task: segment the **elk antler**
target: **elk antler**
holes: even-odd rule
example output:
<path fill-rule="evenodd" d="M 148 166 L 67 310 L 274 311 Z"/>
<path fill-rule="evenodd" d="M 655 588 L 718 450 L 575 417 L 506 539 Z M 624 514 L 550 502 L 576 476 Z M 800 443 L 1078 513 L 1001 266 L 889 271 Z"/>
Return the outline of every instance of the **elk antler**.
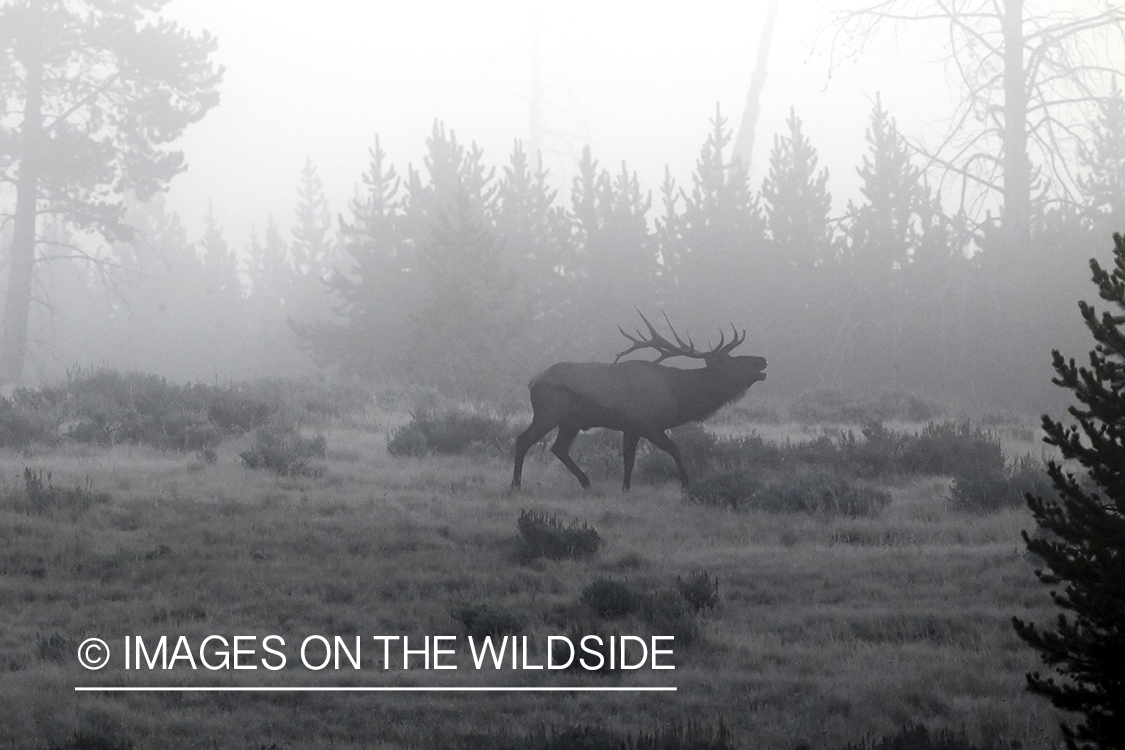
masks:
<path fill-rule="evenodd" d="M 631 335 L 619 326 L 619 331 L 632 342 L 632 346 L 617 354 L 615 361 L 634 351 L 646 348 L 652 348 L 659 352 L 661 356 L 654 362 L 658 363 L 669 357 L 678 356 L 708 360 L 729 355 L 731 351 L 745 340 L 745 328 L 740 336 L 732 323 L 733 341 L 725 343 L 725 334 L 721 334 L 720 342 L 713 350 L 701 352 L 696 350 L 690 336 L 686 343 L 676 332 L 667 315 L 662 313 L 676 343 L 670 342 L 659 334 L 643 314 L 637 311 L 650 333 L 650 338 L 646 339 L 638 328 L 636 336 Z"/>

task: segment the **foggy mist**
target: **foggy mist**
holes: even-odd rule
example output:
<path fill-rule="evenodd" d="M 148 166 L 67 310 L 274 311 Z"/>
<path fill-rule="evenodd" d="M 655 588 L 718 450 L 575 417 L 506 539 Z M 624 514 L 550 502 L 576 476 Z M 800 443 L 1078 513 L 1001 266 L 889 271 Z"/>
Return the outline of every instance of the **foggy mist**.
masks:
<path fill-rule="evenodd" d="M 666 311 L 680 328 L 703 341 L 731 324 L 749 331 L 747 347 L 771 359 L 770 391 L 781 396 L 820 386 L 858 392 L 922 391 L 947 400 L 1035 409 L 1050 390 L 1047 352 L 1081 330 L 1072 308 L 1086 281 L 1086 258 L 1105 254 L 1121 201 L 1098 193 L 1097 185 L 1119 185 L 1121 163 L 1092 155 L 1121 146 L 1109 76 L 1086 76 L 1082 83 L 1108 97 L 1071 107 L 1058 121 L 1080 137 L 1060 141 L 1056 155 L 1029 151 L 1044 193 L 1033 207 L 1031 246 L 1002 250 L 1004 194 L 981 186 L 1002 172 L 961 179 L 942 164 L 951 121 L 978 106 L 967 100 L 947 47 L 922 22 L 878 30 L 852 23 L 828 6 L 782 7 L 763 38 L 764 6 L 715 2 L 683 13 L 589 3 L 362 6 L 326 3 L 255 14 L 226 2 L 169 4 L 165 17 L 218 39 L 210 59 L 224 68 L 218 103 L 173 142 L 188 166 L 145 204 L 127 193 L 125 221 L 138 235 L 113 237 L 60 216 L 42 215 L 24 382 L 56 378 L 72 366 L 110 366 L 203 381 L 338 370 L 384 381 L 421 378 L 440 389 L 476 399 L 519 394 L 528 376 L 559 358 L 608 360 L 622 344 L 616 327 L 636 325 L 636 311 Z M 761 81 L 753 152 L 736 161 L 732 148 L 755 69 Z M 1086 66 L 1121 66 L 1120 27 L 1110 24 L 1087 50 Z M 1029 30 L 1050 21 L 1048 3 L 1025 10 Z M 997 139 L 979 141 L 982 158 L 996 160 L 1003 144 Z M 14 216 L 14 182 L 0 192 L 6 217 Z M 18 96 L 4 126 L 19 131 Z M 757 59 L 761 39 L 771 39 L 769 55 Z M 1071 16 L 1095 11 L 1066 4 Z M 3 224 L 5 249 L 15 223 Z M 4 168 L 17 175 L 15 153 Z"/>

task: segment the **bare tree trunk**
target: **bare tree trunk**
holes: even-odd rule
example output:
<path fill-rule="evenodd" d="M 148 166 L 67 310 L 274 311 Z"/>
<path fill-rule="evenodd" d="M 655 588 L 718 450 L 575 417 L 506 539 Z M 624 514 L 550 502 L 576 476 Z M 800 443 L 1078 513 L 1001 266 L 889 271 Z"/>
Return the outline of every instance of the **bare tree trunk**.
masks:
<path fill-rule="evenodd" d="M 531 172 L 534 174 L 542 169 L 542 160 L 541 156 L 543 128 L 541 66 L 539 11 L 538 4 L 532 4 L 529 33 L 530 81 L 529 106 L 529 134 L 527 150 Z"/>
<path fill-rule="evenodd" d="M 1004 44 L 1004 75 L 1003 194 L 1002 232 L 1005 239 L 1005 249 L 1010 257 L 1026 247 L 1030 237 L 1030 212 L 1031 172 L 1027 148 L 1028 142 L 1028 84 L 1024 67 L 1023 0 L 1004 0 L 1004 15 L 1002 24 Z"/>
<path fill-rule="evenodd" d="M 35 261 L 38 188 L 43 124 L 42 107 L 44 64 L 40 34 L 42 26 L 42 3 L 32 3 L 34 32 L 29 36 L 25 59 L 27 64 L 26 99 L 23 123 L 19 175 L 16 185 L 17 196 L 10 252 L 8 287 L 5 303 L 2 336 L 0 340 L 0 384 L 18 383 L 22 375 L 25 356 Z"/>
<path fill-rule="evenodd" d="M 776 23 L 779 0 L 769 0 L 766 15 L 759 42 L 758 53 L 747 96 L 747 100 L 733 150 L 733 156 L 741 161 L 744 167 L 749 168 L 751 164 L 756 125 L 760 109 L 759 100 L 765 82 L 768 65 L 769 51 Z"/>

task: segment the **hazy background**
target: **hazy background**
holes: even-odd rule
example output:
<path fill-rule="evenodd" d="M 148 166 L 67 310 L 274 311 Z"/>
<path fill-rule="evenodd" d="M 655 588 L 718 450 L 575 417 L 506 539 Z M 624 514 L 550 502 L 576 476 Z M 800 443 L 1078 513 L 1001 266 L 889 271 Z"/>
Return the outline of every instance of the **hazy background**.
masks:
<path fill-rule="evenodd" d="M 555 360 L 611 359 L 625 345 L 616 329 L 665 312 L 701 344 L 730 324 L 749 331 L 742 352 L 767 356 L 770 376 L 755 392 L 784 399 L 817 387 L 893 400 L 915 393 L 967 410 L 1012 409 L 1036 413 L 1051 403 L 1050 349 L 1080 355 L 1088 347 L 1075 302 L 1090 297 L 1087 258 L 1108 255 L 1111 231 L 1125 226 L 1125 113 L 1109 72 L 1125 67 L 1119 30 L 1083 46 L 1082 56 L 1100 68 L 1095 97 L 1069 114 L 1076 138 L 1060 144 L 1056 159 L 1071 172 L 1067 193 L 1045 175 L 1035 183 L 1028 238 L 1008 238 L 997 194 L 961 212 L 956 193 L 918 154 L 940 143 L 965 93 L 942 25 L 909 24 L 872 35 L 860 55 L 848 55 L 862 40 L 829 25 L 833 3 L 780 3 L 748 172 L 732 168 L 731 143 L 741 122 L 766 13 L 765 3 L 704 2 L 687 9 L 598 2 L 352 3 L 338 0 L 282 6 L 174 0 L 164 14 L 194 34 L 207 30 L 219 39 L 214 59 L 225 67 L 220 103 L 178 140 L 189 168 L 150 204 L 125 198 L 140 241 L 114 243 L 43 216 L 24 383 L 58 379 L 77 366 L 134 369 L 183 381 L 339 373 L 369 382 L 427 388 L 481 402 L 524 403 L 527 379 Z M 526 155 L 536 80 L 541 94 L 543 178 L 528 175 Z M 1027 14 L 1050 24 L 1075 9 L 1096 14 L 1102 5 L 1028 2 Z M 10 215 L 15 190 L 0 186 L 2 210 Z M 80 260 L 50 250 L 70 245 L 91 256 Z M 1000 158 L 996 141 L 984 145 L 984 157 Z M 11 223 L 3 224 L 0 247 L 10 246 Z"/>
<path fill-rule="evenodd" d="M 464 142 L 478 142 L 490 164 L 504 161 L 516 138 L 528 140 L 532 29 L 538 29 L 544 116 L 544 163 L 557 187 L 568 186 L 583 145 L 611 170 L 625 161 L 646 187 L 656 190 L 666 165 L 681 184 L 688 180 L 717 104 L 735 128 L 742 113 L 765 14 L 765 3 L 705 1 L 686 7 L 594 2 L 356 3 L 343 0 L 284 4 L 256 14 L 243 4 L 208 0 L 175 0 L 166 13 L 191 30 L 209 29 L 221 42 L 216 58 L 227 67 L 221 106 L 188 131 L 181 144 L 191 168 L 173 182 L 167 201 L 194 231 L 201 232 L 208 199 L 233 245 L 242 246 L 252 223 L 260 227 L 271 211 L 283 226 L 290 223 L 299 172 L 308 156 L 319 171 L 330 206 L 338 212 L 352 196 L 376 133 L 393 164 L 421 166 L 425 136 L 438 118 Z M 957 92 L 947 84 L 937 49 L 917 50 L 913 41 L 876 43 L 871 53 L 831 69 L 826 40 L 814 48 L 828 3 L 781 3 L 764 92 L 751 183 L 760 185 L 773 135 L 782 130 L 790 105 L 796 108 L 831 175 L 838 210 L 856 192 L 855 155 L 861 151 L 871 103 L 879 91 L 904 132 L 938 134 Z"/>

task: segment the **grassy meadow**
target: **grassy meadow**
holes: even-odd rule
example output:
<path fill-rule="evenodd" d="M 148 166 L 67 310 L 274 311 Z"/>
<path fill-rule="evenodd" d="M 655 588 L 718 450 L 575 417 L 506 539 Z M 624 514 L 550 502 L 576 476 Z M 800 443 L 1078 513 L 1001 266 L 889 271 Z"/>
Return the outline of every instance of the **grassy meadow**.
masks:
<path fill-rule="evenodd" d="M 549 452 L 534 447 L 525 466 L 523 491 L 510 494 L 510 445 L 495 445 L 457 456 L 398 457 L 387 454 L 388 435 L 409 417 L 373 409 L 363 418 L 333 419 L 316 427 L 328 446 L 315 471 L 287 476 L 242 465 L 250 434 L 226 438 L 210 453 L 69 442 L 0 453 L 0 748 L 59 748 L 84 737 L 140 748 L 465 747 L 468 735 L 523 735 L 540 727 L 598 726 L 625 734 L 690 722 L 726 726 L 740 748 L 837 748 L 894 733 L 910 723 L 959 732 L 976 747 L 1032 749 L 1059 746 L 1058 713 L 1023 690 L 1025 673 L 1038 659 L 1012 632 L 1012 615 L 1046 622 L 1055 614 L 1018 537 L 1031 517 L 1017 506 L 982 514 L 952 507 L 948 476 L 901 476 L 881 481 L 891 501 L 876 514 L 781 513 L 688 503 L 675 481 L 634 480 L 633 492 L 621 493 L 618 459 L 579 447 L 574 454 L 595 482 L 587 493 Z M 546 636 L 573 633 L 661 634 L 639 613 L 603 619 L 582 601 L 582 590 L 601 577 L 654 596 L 703 571 L 718 581 L 719 603 L 691 616 L 693 638 L 674 646 L 674 670 L 607 673 L 472 669 L 463 624 L 450 613 L 479 604 L 518 615 L 541 664 Z M 281 671 L 129 670 L 122 666 L 123 637 L 184 636 L 197 645 L 207 635 L 283 635 L 289 660 Z M 78 693 L 82 685 L 359 686 L 676 686 L 677 692 L 473 693 Z M 597 530 L 602 546 L 591 558 L 554 560 L 521 556 L 517 523 L 523 509 L 584 521 Z M 371 635 L 458 635 L 457 671 L 380 669 Z M 311 634 L 363 637 L 364 668 L 312 671 L 299 665 L 295 645 Z M 88 672 L 76 662 L 77 644 L 96 635 L 116 653 L 106 669 Z M 754 425 L 728 416 L 717 431 L 757 430 L 772 439 L 808 437 L 791 425 Z M 1005 451 L 1035 450 L 1026 429 L 1005 442 Z M 27 469 L 52 491 L 29 499 Z"/>

